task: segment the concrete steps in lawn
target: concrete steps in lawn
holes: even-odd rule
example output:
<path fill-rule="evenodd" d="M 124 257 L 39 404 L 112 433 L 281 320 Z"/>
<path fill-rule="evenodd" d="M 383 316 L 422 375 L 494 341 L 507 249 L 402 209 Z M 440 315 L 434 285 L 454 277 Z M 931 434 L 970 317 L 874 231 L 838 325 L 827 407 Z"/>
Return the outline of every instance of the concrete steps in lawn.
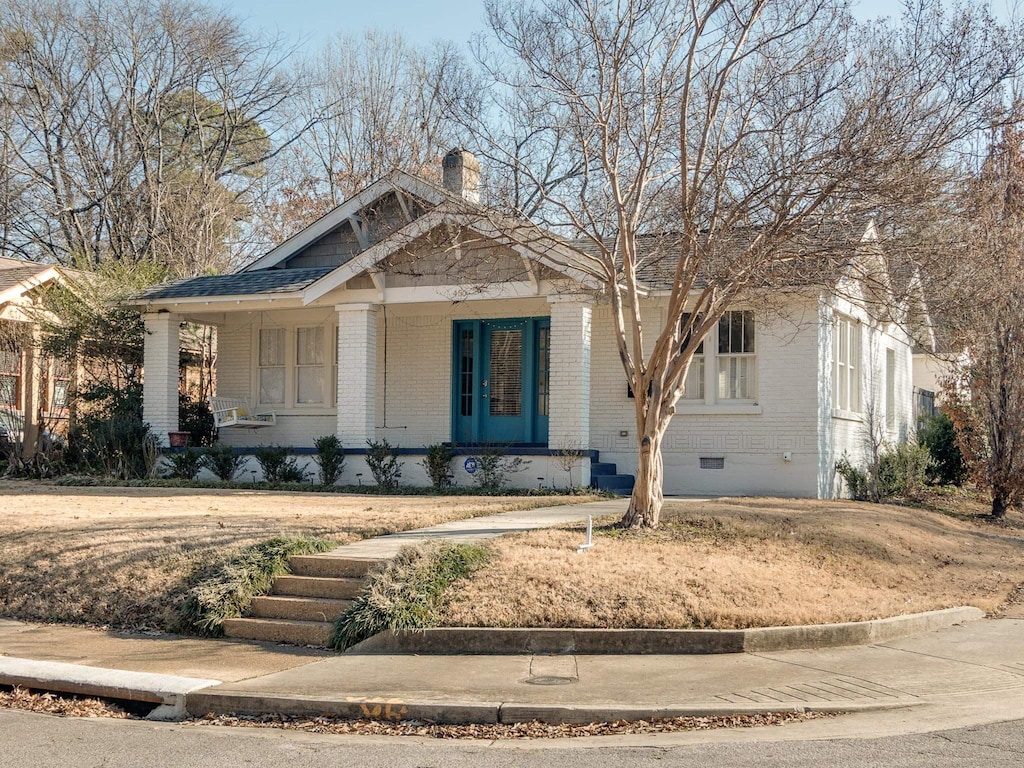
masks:
<path fill-rule="evenodd" d="M 271 594 L 254 598 L 248 617 L 225 620 L 223 625 L 225 637 L 318 646 L 326 645 L 336 620 L 362 591 L 367 573 L 381 561 L 326 555 L 295 555 L 289 561 L 291 575 L 277 577 L 272 585 Z"/>
<path fill-rule="evenodd" d="M 231 638 L 312 646 L 326 646 L 334 626 L 332 622 L 325 622 L 243 617 L 227 619 L 223 622 L 224 636 Z"/>

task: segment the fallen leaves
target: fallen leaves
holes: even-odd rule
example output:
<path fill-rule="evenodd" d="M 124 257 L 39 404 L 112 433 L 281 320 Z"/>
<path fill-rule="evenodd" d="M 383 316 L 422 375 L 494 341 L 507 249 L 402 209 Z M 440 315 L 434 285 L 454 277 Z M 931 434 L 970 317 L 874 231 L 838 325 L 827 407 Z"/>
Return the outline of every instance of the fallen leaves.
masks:
<path fill-rule="evenodd" d="M 441 739 L 467 739 L 490 740 L 575 738 L 592 736 L 651 734 L 731 728 L 747 728 L 779 725 L 836 716 L 830 713 L 806 712 L 786 712 L 707 717 L 685 717 L 631 721 L 619 721 L 583 724 L 550 724 L 538 721 L 510 724 L 441 724 L 415 720 L 395 722 L 372 720 L 354 720 L 323 716 L 313 718 L 275 714 L 257 716 L 211 715 L 189 722 L 194 725 L 206 725 L 293 730 L 324 734 L 351 734 L 423 737 Z"/>
<path fill-rule="evenodd" d="M 36 693 L 23 688 L 16 687 L 9 691 L 0 690 L 0 707 L 68 717 L 100 717 L 124 719 L 132 717 L 129 713 L 113 704 L 92 698 L 64 697 L 47 692 Z"/>

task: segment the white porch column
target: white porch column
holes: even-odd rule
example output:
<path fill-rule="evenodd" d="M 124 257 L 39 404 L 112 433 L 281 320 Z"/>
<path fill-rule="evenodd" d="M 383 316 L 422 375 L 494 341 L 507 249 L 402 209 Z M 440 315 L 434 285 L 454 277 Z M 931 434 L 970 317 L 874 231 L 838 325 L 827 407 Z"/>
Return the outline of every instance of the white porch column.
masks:
<path fill-rule="evenodd" d="M 551 306 L 549 431 L 548 444 L 552 450 L 576 448 L 583 450 L 590 450 L 590 384 L 593 298 L 575 295 L 553 295 L 548 299 Z M 590 460 L 583 460 L 581 465 L 580 485 L 587 486 L 590 481 Z"/>
<path fill-rule="evenodd" d="M 375 419 L 377 356 L 377 305 L 367 304 L 336 305 L 338 320 L 337 435 L 345 448 L 366 448 L 366 441 L 375 439 Z"/>
<path fill-rule="evenodd" d="M 169 443 L 168 432 L 178 431 L 179 339 L 179 326 L 180 318 L 177 314 L 166 312 L 144 314 L 145 334 L 144 343 L 143 420 L 150 425 L 151 431 L 160 444 L 165 446 Z"/>

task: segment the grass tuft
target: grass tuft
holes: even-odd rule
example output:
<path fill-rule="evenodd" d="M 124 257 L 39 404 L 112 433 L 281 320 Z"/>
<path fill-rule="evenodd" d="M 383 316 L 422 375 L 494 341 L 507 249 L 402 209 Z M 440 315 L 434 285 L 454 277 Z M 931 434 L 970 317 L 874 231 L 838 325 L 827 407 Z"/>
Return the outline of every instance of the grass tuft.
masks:
<path fill-rule="evenodd" d="M 275 577 L 289 573 L 288 561 L 291 556 L 320 553 L 333 548 L 335 544 L 320 538 L 298 536 L 294 537 L 276 537 L 246 548 L 221 566 L 214 575 L 193 587 L 179 610 L 177 631 L 215 638 L 223 634 L 223 623 L 225 619 L 238 617 L 248 610 L 254 597 L 268 593 Z"/>
<path fill-rule="evenodd" d="M 483 546 L 440 541 L 421 545 L 404 547 L 383 569 L 371 573 L 364 591 L 337 621 L 328 646 L 342 651 L 380 632 L 391 630 L 417 630 L 437 625 L 446 590 L 454 582 L 468 575 L 485 563 L 489 556 L 489 550 Z"/>

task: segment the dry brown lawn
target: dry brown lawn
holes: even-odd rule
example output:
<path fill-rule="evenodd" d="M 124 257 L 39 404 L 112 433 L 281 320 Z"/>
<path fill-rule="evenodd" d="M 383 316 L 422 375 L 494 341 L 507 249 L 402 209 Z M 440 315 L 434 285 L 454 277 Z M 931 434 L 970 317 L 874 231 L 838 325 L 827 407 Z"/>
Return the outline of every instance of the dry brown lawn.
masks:
<path fill-rule="evenodd" d="M 74 623 L 133 630 L 162 630 L 171 625 L 175 610 L 190 585 L 207 569 L 243 547 L 279 535 L 307 534 L 327 538 L 341 544 L 368 537 L 480 515 L 587 499 L 559 497 L 396 497 L 206 489 L 65 487 L 22 481 L 2 480 L 0 490 L 0 616 L 31 621 Z"/>
<path fill-rule="evenodd" d="M 769 499 L 725 499 L 708 502 L 670 501 L 665 504 L 662 527 L 653 533 L 637 534 L 605 527 L 595 533 L 596 546 L 584 555 L 575 552 L 584 535 L 580 526 L 526 533 L 494 542 L 497 558 L 459 587 L 448 605 L 444 621 L 448 626 L 666 628 L 732 628 L 856 621 L 961 605 L 997 612 L 1024 592 L 1024 529 L 1018 513 L 999 526 L 978 518 L 983 506 L 958 498 L 941 498 L 929 509 L 852 502 Z"/>

